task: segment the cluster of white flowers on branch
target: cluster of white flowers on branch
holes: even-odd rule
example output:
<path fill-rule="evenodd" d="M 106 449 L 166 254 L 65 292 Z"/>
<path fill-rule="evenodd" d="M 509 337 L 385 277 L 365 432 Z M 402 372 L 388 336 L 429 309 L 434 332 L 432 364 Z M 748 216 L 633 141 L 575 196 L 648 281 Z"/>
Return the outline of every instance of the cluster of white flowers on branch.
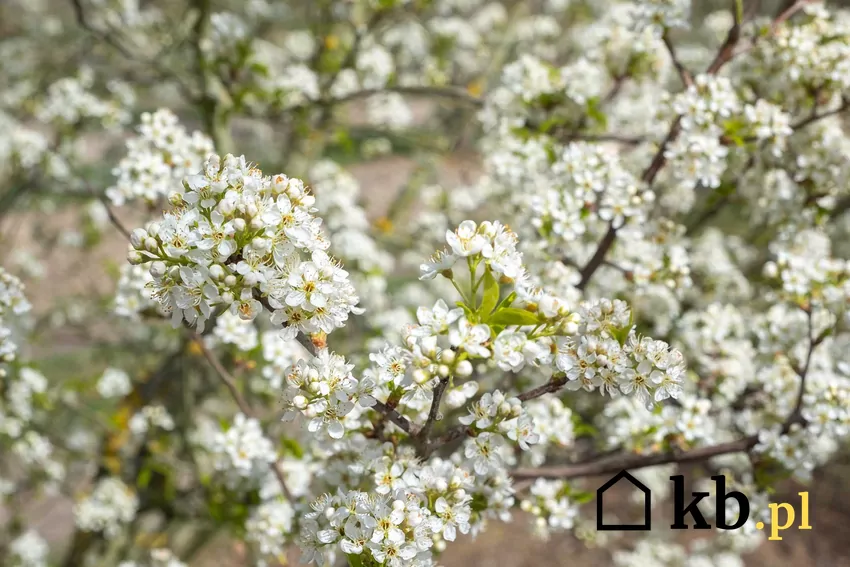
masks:
<path fill-rule="evenodd" d="M 15 518 L 0 539 L 0 564 L 46 567 L 49 547 L 26 523 L 22 496 L 43 486 L 75 499 L 73 536 L 63 566 L 182 567 L 221 528 L 246 544 L 260 565 L 279 560 L 294 547 L 318 566 L 345 561 L 352 567 L 426 567 L 439 564 L 451 542 L 523 513 L 536 537 L 563 532 L 613 548 L 616 565 L 729 565 L 763 538 L 756 526 L 781 479 L 810 480 L 845 444 L 850 431 L 850 189 L 850 141 L 843 115 L 850 107 L 848 12 L 810 0 L 784 1 L 774 15 L 737 0 L 714 12 L 690 0 L 548 0 L 544 2 L 362 0 L 318 3 L 315 15 L 290 2 L 210 0 L 158 3 L 70 0 L 72 23 L 23 1 L 9 25 L 22 33 L 1 40 L 0 126 L 11 133 L 0 144 L 0 226 L 4 243 L 15 207 L 31 209 L 45 257 L 17 251 L 0 275 L 0 498 Z M 591 529 L 594 477 L 634 469 L 661 500 L 671 472 L 687 462 L 703 473 L 721 474 L 753 504 L 744 527 L 684 545 L 652 531 L 629 552 Z M 54 269 L 54 258 L 94 253 L 108 222 L 129 240 L 129 251 L 112 296 L 64 299 L 54 312 L 39 294 L 28 304 L 21 280 Z M 79 232 L 55 213 L 82 198 L 87 203 Z M 379 176 L 341 164 L 389 153 Z M 28 35 L 67 46 L 66 62 Z M 447 173 L 465 153 L 474 150 L 455 184 Z M 181 536 L 143 545 L 144 536 L 179 532 Z M 383 190 L 409 174 L 396 195 Z M 110 299 L 115 319 L 101 313 Z M 49 340 L 64 347 L 48 356 Z"/>
<path fill-rule="evenodd" d="M 205 162 L 203 173 L 188 177 L 183 191 L 171 192 L 168 200 L 176 207 L 160 220 L 132 232 L 129 259 L 132 264 L 149 263 L 154 297 L 172 317 L 172 322 L 179 326 L 183 320 L 202 329 L 216 307 L 223 306 L 244 319 L 251 320 L 262 310 L 261 299 L 265 298 L 274 309 L 273 320 L 294 330 L 309 333 L 328 333 L 344 324 L 351 312 L 357 312 L 357 298 L 344 270 L 326 253 L 328 242 L 321 228 L 321 221 L 313 215 L 313 199 L 301 181 L 280 174 L 269 178 L 249 165 L 244 158 L 228 154 L 224 159 L 212 154 Z"/>

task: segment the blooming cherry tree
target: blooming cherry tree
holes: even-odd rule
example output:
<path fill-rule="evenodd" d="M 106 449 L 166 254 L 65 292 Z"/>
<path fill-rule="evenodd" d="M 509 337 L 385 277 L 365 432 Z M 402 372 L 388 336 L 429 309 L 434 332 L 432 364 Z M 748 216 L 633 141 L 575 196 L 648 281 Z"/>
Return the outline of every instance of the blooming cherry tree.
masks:
<path fill-rule="evenodd" d="M 0 500 L 11 517 L 0 534 L 0 563 L 21 567 L 97 565 L 181 567 L 221 531 L 243 543 L 253 565 L 283 564 L 290 553 L 321 566 L 422 567 L 441 564 L 446 549 L 497 522 L 522 522 L 531 538 L 567 534 L 609 549 L 617 566 L 740 565 L 740 554 L 760 545 L 774 486 L 789 478 L 806 483 L 842 449 L 850 430 L 850 191 L 846 183 L 850 142 L 843 119 L 850 100 L 850 16 L 813 0 L 779 2 L 778 9 L 746 1 L 632 0 L 523 2 L 374 0 L 298 2 L 192 0 L 171 2 L 68 0 L 56 14 L 41 2 L 14 1 L 0 8 L 0 21 L 15 32 L 1 39 L 0 124 L 0 228 L 36 214 L 38 251 L 6 245 L 0 277 Z M 670 476 L 683 462 L 693 465 L 697 487 L 717 473 L 748 496 L 752 510 L 743 528 L 683 542 L 656 531 L 628 544 L 593 531 L 594 477 L 630 469 L 662 500 Z M 25 521 L 25 502 L 35 493 L 62 494 L 73 500 L 74 531 L 67 546 L 56 546 Z M 398 165 L 404 154 L 413 166 L 401 189 L 389 196 L 352 173 L 359 161 Z M 110 282 L 105 295 L 91 281 L 77 298 L 63 295 L 65 280 L 39 281 L 53 266 L 53 250 L 76 260 L 72 270 Z M 122 240 L 127 259 L 114 269 L 93 261 L 98 245 Z M 78 332 L 92 352 L 58 365 L 51 354 Z M 460 180 L 448 181 L 446 160 L 461 148 L 474 155 Z"/>

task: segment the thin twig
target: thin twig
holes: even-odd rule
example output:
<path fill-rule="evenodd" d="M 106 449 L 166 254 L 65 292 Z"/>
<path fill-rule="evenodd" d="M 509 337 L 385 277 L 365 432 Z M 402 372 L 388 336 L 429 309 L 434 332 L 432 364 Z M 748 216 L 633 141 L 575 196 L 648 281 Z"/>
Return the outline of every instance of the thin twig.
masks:
<path fill-rule="evenodd" d="M 758 436 L 754 435 L 734 441 L 690 450 L 682 452 L 666 452 L 641 455 L 629 453 L 578 464 L 536 468 L 528 468 L 516 469 L 510 473 L 516 479 L 535 478 L 552 478 L 565 479 L 610 474 L 625 470 L 632 470 L 665 464 L 678 463 L 698 462 L 722 455 L 741 452 L 749 452 L 758 442 Z"/>
<path fill-rule="evenodd" d="M 433 397 L 428 417 L 425 423 L 416 435 L 418 441 L 427 445 L 428 437 L 433 426 L 439 414 L 439 408 L 442 397 L 448 385 L 449 379 L 448 377 L 441 378 L 433 390 Z"/>
<path fill-rule="evenodd" d="M 637 136 L 626 136 L 611 134 L 574 133 L 572 133 L 563 139 L 564 142 L 576 141 L 601 142 L 606 142 L 617 143 L 630 146 L 634 146 L 639 145 L 648 141 L 645 137 Z"/>
<path fill-rule="evenodd" d="M 804 422 L 801 413 L 805 394 L 807 378 L 810 368 L 812 358 L 814 351 L 823 341 L 829 335 L 828 330 L 815 337 L 814 333 L 812 307 L 809 305 L 804 308 L 807 316 L 807 335 L 809 343 L 804 361 L 802 367 L 793 367 L 800 379 L 800 384 L 794 407 L 790 413 L 784 425 L 783 429 L 786 433 L 794 423 Z"/>
<path fill-rule="evenodd" d="M 425 457 L 438 448 L 444 445 L 468 435 L 472 435 L 475 431 L 469 426 L 462 425 L 451 429 L 442 435 L 429 442 L 421 452 Z M 516 397 L 521 401 L 526 401 L 537 398 L 546 394 L 558 391 L 566 384 L 567 380 L 565 376 L 554 377 L 545 384 L 520 394 Z"/>
<path fill-rule="evenodd" d="M 215 355 L 207 346 L 200 335 L 195 333 L 194 338 L 196 343 L 204 356 L 216 372 L 229 391 L 232 397 L 243 414 L 247 417 L 253 418 L 254 414 L 251 408 L 239 390 L 237 386 L 234 378 Z"/>
<path fill-rule="evenodd" d="M 483 100 L 470 94 L 466 89 L 449 86 L 444 87 L 422 86 L 388 86 L 380 89 L 365 89 L 337 98 L 315 101 L 320 105 L 337 105 L 385 93 L 396 93 L 406 95 L 449 99 L 475 107 L 483 106 Z"/>
<path fill-rule="evenodd" d="M 838 108 L 818 114 L 814 114 L 792 125 L 792 129 L 796 131 L 809 125 L 825 118 L 839 114 L 850 108 L 850 98 L 842 98 L 842 103 Z"/>
<path fill-rule="evenodd" d="M 813 4 L 815 0 L 797 0 L 786 9 L 776 16 L 771 26 L 771 32 L 775 33 L 778 27 L 783 24 L 799 11 L 803 9 L 806 5 Z"/>
<path fill-rule="evenodd" d="M 526 401 L 537 398 L 546 394 L 558 391 L 566 384 L 567 380 L 566 376 L 561 376 L 557 377 L 553 377 L 550 381 L 543 385 L 518 395 L 517 398 L 521 401 Z"/>
<path fill-rule="evenodd" d="M 692 75 L 690 72 L 679 59 L 676 54 L 675 48 L 671 41 L 667 32 L 662 35 L 662 39 L 666 47 L 674 66 L 675 67 L 682 82 L 686 88 L 690 88 L 694 84 Z"/>
<path fill-rule="evenodd" d="M 649 166 L 643 172 L 641 180 L 648 185 L 652 185 L 659 172 L 667 164 L 666 152 L 667 148 L 678 136 L 681 130 L 681 124 L 682 116 L 680 115 L 673 122 L 667 134 L 652 159 Z M 590 260 L 581 271 L 581 280 L 577 286 L 579 290 L 584 290 L 598 268 L 602 265 L 606 255 L 616 239 L 617 229 L 610 223 L 607 231 Z M 736 47 L 739 41 L 741 24 L 736 17 L 735 21 L 729 31 L 725 40 L 714 59 L 706 70 L 706 74 L 715 74 L 734 57 Z"/>
<path fill-rule="evenodd" d="M 131 233 L 123 224 L 114 212 L 106 198 L 100 196 L 100 200 L 104 207 L 107 213 L 107 216 L 112 225 L 130 242 L 131 237 Z"/>
<path fill-rule="evenodd" d="M 401 415 L 394 409 L 389 407 L 382 402 L 376 400 L 376 402 L 373 408 L 384 416 L 407 433 L 411 433 L 414 429 L 410 421 L 406 417 Z"/>
<path fill-rule="evenodd" d="M 215 354 L 204 344 L 203 339 L 199 334 L 195 333 L 194 339 L 204 356 L 215 371 L 219 378 L 225 385 L 239 408 L 246 417 L 256 419 L 254 412 L 241 393 L 236 385 L 235 379 L 223 365 Z M 283 493 L 287 500 L 291 502 L 295 501 L 292 494 L 289 490 L 284 477 L 283 472 L 280 467 L 280 463 L 277 460 L 270 464 L 270 468 L 277 479 Z"/>

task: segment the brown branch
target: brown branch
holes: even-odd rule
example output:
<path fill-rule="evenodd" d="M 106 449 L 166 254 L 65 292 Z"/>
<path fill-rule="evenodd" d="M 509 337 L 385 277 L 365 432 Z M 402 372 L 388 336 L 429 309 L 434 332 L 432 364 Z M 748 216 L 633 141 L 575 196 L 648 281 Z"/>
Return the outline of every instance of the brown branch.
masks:
<path fill-rule="evenodd" d="M 778 27 L 788 21 L 791 17 L 804 8 L 807 4 L 813 4 L 815 0 L 796 0 L 789 6 L 775 17 L 771 26 L 771 33 L 775 33 Z"/>
<path fill-rule="evenodd" d="M 581 278 L 576 287 L 580 290 L 584 290 L 596 271 L 602 264 L 608 251 L 613 244 L 616 238 L 616 230 L 612 224 L 609 224 L 608 230 L 600 242 L 594 254 L 585 266 L 580 270 Z"/>
<path fill-rule="evenodd" d="M 723 43 L 712 61 L 706 69 L 706 74 L 715 74 L 727 63 L 734 57 L 736 48 L 740 39 L 741 23 L 736 20 L 729 30 Z"/>
<path fill-rule="evenodd" d="M 553 377 L 550 381 L 543 385 L 520 394 L 516 397 L 521 401 L 526 401 L 540 397 L 546 394 L 558 391 L 566 384 L 567 380 L 566 376 L 559 376 L 557 377 Z"/>
<path fill-rule="evenodd" d="M 676 55 L 675 48 L 670 39 L 666 30 L 662 37 L 664 43 L 671 58 L 673 64 L 682 82 L 686 88 L 693 86 L 693 76 Z"/>
<path fill-rule="evenodd" d="M 611 474 L 624 470 L 634 470 L 664 464 L 698 462 L 722 455 L 741 452 L 749 452 L 758 442 L 758 436 L 750 436 L 735 441 L 693 449 L 682 452 L 667 452 L 647 454 L 619 454 L 612 457 L 577 464 L 536 468 L 523 468 L 512 471 L 512 476 L 517 479 L 536 478 L 566 479 Z"/>
<path fill-rule="evenodd" d="M 193 338 L 204 356 L 215 371 L 220 379 L 225 385 L 242 413 L 249 417 L 254 417 L 254 413 L 236 385 L 236 382 L 234 378 L 212 351 L 208 348 L 199 334 L 195 333 Z"/>
<path fill-rule="evenodd" d="M 442 87 L 426 86 L 388 86 L 381 89 L 364 89 L 342 97 L 317 102 L 321 105 L 335 105 L 370 97 L 378 94 L 389 93 L 396 93 L 406 95 L 449 99 L 476 107 L 483 106 L 483 100 L 470 94 L 464 88 L 449 86 Z"/>
<path fill-rule="evenodd" d="M 100 196 L 100 200 L 104 207 L 107 213 L 108 218 L 112 225 L 130 242 L 131 234 L 130 232 L 117 217 L 110 205 L 108 201 L 104 198 Z"/>
<path fill-rule="evenodd" d="M 384 403 L 376 400 L 376 404 L 372 408 L 383 415 L 393 423 L 399 427 L 404 431 L 410 434 L 414 431 L 414 427 L 406 417 L 398 413 L 395 409 L 391 408 Z"/>
<path fill-rule="evenodd" d="M 677 138 L 681 130 L 681 121 L 682 117 L 680 114 L 674 121 L 650 163 L 641 176 L 642 181 L 651 186 L 658 174 L 665 165 L 667 161 L 665 154 L 668 145 Z M 607 231 L 590 260 L 581 271 L 581 280 L 577 286 L 579 290 L 584 290 L 599 267 L 603 264 L 606 255 L 616 239 L 616 228 L 610 224 Z M 741 24 L 736 15 L 736 21 L 730 29 L 725 40 L 714 59 L 706 70 L 706 74 L 715 74 L 734 57 L 736 47 L 740 38 L 740 30 Z M 671 54 L 674 58 L 675 65 L 675 57 L 671 50 Z M 687 80 L 683 76 L 683 81 Z"/>
<path fill-rule="evenodd" d="M 634 146 L 647 142 L 646 138 L 638 136 L 625 136 L 610 134 L 572 133 L 563 139 L 564 142 L 576 141 L 601 142 L 608 142 L 617 143 L 625 145 Z"/>
<path fill-rule="evenodd" d="M 433 398 L 426 422 L 416 434 L 417 439 L 423 446 L 427 446 L 428 437 L 433 426 L 439 414 L 439 408 L 442 397 L 448 385 L 449 377 L 440 378 L 438 383 L 433 390 Z"/>
<path fill-rule="evenodd" d="M 468 435 L 471 435 L 475 432 L 471 426 L 460 425 L 449 430 L 442 435 L 431 441 L 422 449 L 421 453 L 426 457 L 439 447 Z M 553 378 L 545 384 L 520 394 L 516 397 L 521 401 L 526 401 L 537 398 L 546 394 L 558 391 L 566 384 L 567 380 L 565 376 L 558 376 Z"/>
<path fill-rule="evenodd" d="M 791 126 L 792 129 L 796 131 L 825 118 L 839 114 L 850 108 L 850 98 L 843 97 L 841 105 L 835 109 L 817 114 L 813 114 Z"/>
<path fill-rule="evenodd" d="M 427 447 L 422 452 L 424 457 L 426 457 L 439 447 L 461 438 L 467 435 L 471 435 L 473 431 L 471 427 L 463 425 L 451 429 L 442 435 L 428 443 Z"/>
<path fill-rule="evenodd" d="M 811 363 L 812 358 L 814 351 L 823 341 L 829 334 L 828 330 L 823 332 L 818 337 L 813 336 L 813 317 L 811 305 L 803 308 L 807 315 L 807 335 L 809 344 L 802 368 L 794 366 L 793 369 L 800 379 L 800 384 L 794 407 L 782 428 L 786 433 L 794 423 L 799 423 L 804 421 L 801 414 L 805 393 L 807 378 Z"/>

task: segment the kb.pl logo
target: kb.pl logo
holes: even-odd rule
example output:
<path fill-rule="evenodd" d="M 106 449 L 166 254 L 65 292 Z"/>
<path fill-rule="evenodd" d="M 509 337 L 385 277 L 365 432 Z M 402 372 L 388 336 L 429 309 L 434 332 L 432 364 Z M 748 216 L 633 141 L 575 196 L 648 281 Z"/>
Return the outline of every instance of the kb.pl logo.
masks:
<path fill-rule="evenodd" d="M 632 530 L 646 531 L 651 529 L 651 490 L 625 470 L 616 475 L 597 490 L 597 529 L 605 531 Z M 603 494 L 621 481 L 626 481 L 644 493 L 644 515 L 643 522 L 638 524 L 606 524 L 603 519 Z M 716 485 L 715 506 L 716 528 L 727 530 L 739 529 L 748 521 L 750 513 L 750 504 L 748 498 L 740 491 L 726 491 L 726 478 L 722 475 L 711 476 Z M 686 501 L 685 480 L 683 474 L 669 477 L 673 484 L 673 522 L 669 528 L 678 530 L 695 529 L 709 529 L 713 527 L 704 517 L 698 506 L 701 501 L 711 495 L 707 492 L 692 492 L 690 501 Z M 780 532 L 795 527 L 796 512 L 793 504 L 785 502 L 769 503 L 770 517 L 770 535 L 768 539 L 772 541 L 781 541 Z M 808 492 L 800 492 L 800 522 L 795 528 L 799 530 L 812 530 L 809 521 L 809 505 Z M 738 515 L 734 522 L 726 523 L 726 505 L 731 500 L 737 503 Z M 764 522 L 757 522 L 756 527 L 762 530 L 765 526 Z M 692 525 L 686 521 L 688 515 L 692 519 Z"/>

